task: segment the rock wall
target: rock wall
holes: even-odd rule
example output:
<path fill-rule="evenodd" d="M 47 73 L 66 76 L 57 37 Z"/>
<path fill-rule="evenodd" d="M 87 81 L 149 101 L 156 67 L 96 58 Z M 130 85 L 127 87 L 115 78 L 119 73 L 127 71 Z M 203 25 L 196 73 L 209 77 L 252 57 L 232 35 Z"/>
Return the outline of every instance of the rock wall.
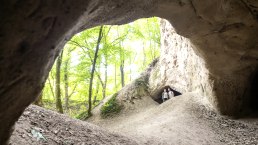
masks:
<path fill-rule="evenodd" d="M 205 65 L 210 74 L 209 80 L 212 82 L 214 95 L 209 95 L 211 101 L 216 108 L 222 113 L 229 115 L 234 115 L 240 111 L 250 100 L 250 83 L 257 73 L 258 59 L 258 20 L 257 15 L 258 1 L 254 0 L 175 0 L 171 1 L 165 0 L 91 0 L 64 1 L 66 0 L 37 0 L 35 1 L 7 0 L 1 2 L 0 9 L 0 120 L 0 144 L 6 144 L 11 129 L 23 111 L 40 93 L 49 71 L 64 44 L 75 34 L 85 29 L 99 25 L 108 24 L 121 24 L 130 22 L 136 19 L 145 17 L 156 16 L 169 20 L 172 24 L 178 34 L 190 39 L 197 53 L 205 61 Z M 181 87 L 190 89 L 199 88 L 198 84 L 193 83 L 191 87 Z M 192 79 L 187 78 L 179 82 L 183 84 Z M 209 86 L 203 85 L 204 89 L 209 89 Z"/>
<path fill-rule="evenodd" d="M 248 49 L 242 47 L 242 53 L 237 49 L 229 55 L 227 51 L 228 50 L 220 51 L 223 44 L 227 47 L 233 43 L 225 43 L 223 39 L 221 42 L 213 41 L 214 42 L 205 41 L 206 47 L 201 46 L 197 43 L 195 38 L 193 39 L 186 38 L 178 34 L 169 21 L 163 19 L 161 22 L 161 56 L 157 66 L 151 72 L 149 84 L 152 97 L 159 97 L 160 90 L 165 86 L 169 86 L 174 89 L 182 93 L 194 91 L 205 97 L 207 97 L 211 104 L 222 114 L 240 115 L 249 109 L 251 100 L 255 100 L 257 104 L 257 97 L 253 98 L 249 91 L 255 87 L 257 88 L 257 85 L 251 87 L 252 79 L 256 76 L 255 71 L 257 65 L 253 65 L 253 58 L 243 59 L 248 52 Z M 214 57 L 206 56 L 212 52 L 216 56 Z M 203 51 L 211 51 L 207 52 L 203 55 Z M 236 55 L 233 59 L 231 55 Z M 204 40 L 208 38 L 203 37 Z M 221 34 L 221 40 L 223 35 Z M 229 49 L 235 49 L 234 47 Z M 238 43 L 243 43 L 239 41 Z M 255 47 L 251 49 L 257 48 Z"/>
<path fill-rule="evenodd" d="M 22 1 L 18 0 L 10 1 L 6 0 L 1 2 L 0 9 L 0 144 L 5 145 L 10 135 L 12 127 L 27 106 L 34 101 L 40 93 L 44 85 L 46 79 L 55 59 L 59 54 L 65 43 L 75 34 L 85 29 L 104 24 L 124 24 L 141 17 L 147 17 L 153 15 L 154 6 L 153 1 L 146 0 L 142 1 L 136 0 L 80 0 L 76 1 L 54 0 L 35 0 Z"/>
<path fill-rule="evenodd" d="M 251 81 L 257 73 L 256 69 L 258 65 L 258 40 L 255 39 L 258 32 L 257 13 L 254 13 L 258 6 L 258 1 L 236 1 L 232 0 L 226 1 L 220 0 L 214 1 L 210 0 L 204 1 L 190 0 L 192 1 L 185 0 L 183 1 L 164 2 L 158 6 L 159 16 L 168 20 L 172 25 L 177 33 L 189 39 L 197 55 L 201 57 L 205 61 L 205 65 L 209 73 L 208 81 L 213 90 L 211 95 L 207 96 L 212 104 L 220 113 L 230 115 L 237 115 L 242 113 L 250 104 L 250 93 Z"/>
<path fill-rule="evenodd" d="M 159 93 L 161 89 L 165 86 L 169 86 L 173 89 L 182 93 L 195 91 L 199 93 L 200 95 L 205 96 L 214 96 L 212 91 L 213 87 L 211 82 L 209 79 L 209 72 L 205 65 L 205 61 L 201 57 L 196 54 L 198 54 L 197 50 L 188 38 L 178 35 L 168 20 L 162 19 L 161 22 L 161 55 L 158 63 L 154 69 L 153 67 L 150 77 L 149 82 L 150 92 L 154 98 L 159 97 Z"/>

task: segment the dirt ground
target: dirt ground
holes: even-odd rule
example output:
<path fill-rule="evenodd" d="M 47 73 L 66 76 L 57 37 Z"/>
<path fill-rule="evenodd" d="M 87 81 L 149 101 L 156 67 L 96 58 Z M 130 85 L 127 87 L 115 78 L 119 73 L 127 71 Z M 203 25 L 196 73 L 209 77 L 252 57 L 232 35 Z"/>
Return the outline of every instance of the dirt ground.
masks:
<path fill-rule="evenodd" d="M 71 144 L 80 145 L 92 144 L 101 145 L 122 145 L 126 144 L 131 145 L 143 144 L 148 145 L 226 145 L 258 145 L 258 118 L 232 119 L 216 114 L 211 107 L 206 99 L 199 96 L 193 93 L 189 93 L 171 99 L 160 105 L 148 98 L 144 98 L 133 104 L 139 106 L 134 108 L 129 111 L 124 111 L 120 115 L 104 120 L 96 116 L 87 121 L 97 125 L 91 124 L 83 121 L 72 119 L 67 116 L 63 115 L 32 105 L 25 111 L 17 123 L 16 128 L 11 138 L 11 144 L 16 145 L 46 144 L 47 145 L 73 145 Z"/>
<path fill-rule="evenodd" d="M 232 119 L 215 113 L 211 106 L 206 99 L 193 93 L 189 93 L 171 99 L 160 105 L 154 102 L 145 107 L 142 103 L 138 103 L 144 107 L 138 107 L 135 111 L 135 113 L 131 112 L 123 112 L 120 115 L 104 120 L 98 117 L 90 119 L 89 121 L 102 127 L 125 135 L 135 139 L 140 144 L 157 145 L 155 144 L 174 145 L 237 145 L 258 145 L 258 118 Z M 140 99 L 139 102 L 143 102 Z"/>
<path fill-rule="evenodd" d="M 138 144 L 131 139 L 127 137 L 123 136 L 104 130 L 99 127 L 80 120 L 72 119 L 67 116 L 59 114 L 55 112 L 48 110 L 42 108 L 34 105 L 27 108 L 16 124 L 15 130 L 10 140 L 10 145 L 39 145 L 37 144 L 44 145 L 103 145 L 133 145 Z"/>

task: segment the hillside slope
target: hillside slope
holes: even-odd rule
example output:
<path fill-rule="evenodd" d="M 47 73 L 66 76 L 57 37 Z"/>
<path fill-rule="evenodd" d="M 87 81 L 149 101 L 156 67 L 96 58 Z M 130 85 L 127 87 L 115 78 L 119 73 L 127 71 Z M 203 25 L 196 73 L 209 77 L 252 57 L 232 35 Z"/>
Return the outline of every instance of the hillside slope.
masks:
<path fill-rule="evenodd" d="M 173 98 L 160 105 L 154 105 L 155 101 L 150 107 L 145 106 L 146 109 L 134 110 L 135 113 L 128 113 L 124 112 L 118 116 L 107 119 L 93 119 L 89 121 L 110 130 L 118 132 L 136 139 L 138 142 L 148 144 L 164 144 L 200 145 L 215 144 L 213 145 L 236 144 L 242 145 L 245 144 L 258 144 L 258 119 L 248 119 L 236 120 L 221 116 L 213 111 L 208 102 L 204 97 L 201 97 L 193 93 L 189 93 Z"/>
<path fill-rule="evenodd" d="M 10 143 L 13 145 L 35 145 L 40 144 L 49 145 L 74 145 L 72 144 L 79 145 L 98 145 L 102 144 L 115 145 L 136 145 L 137 143 L 133 140 L 127 137 L 112 133 L 103 129 L 102 129 L 95 125 L 90 124 L 86 122 L 74 119 L 64 115 L 59 114 L 55 112 L 38 107 L 34 105 L 30 105 L 25 111 L 16 124 L 15 129 L 11 137 Z"/>
<path fill-rule="evenodd" d="M 34 145 L 38 144 L 57 145 L 63 144 L 64 145 L 80 144 L 97 145 L 135 145 L 139 144 L 152 145 L 223 145 L 227 144 L 231 145 L 235 144 L 242 145 L 254 145 L 258 144 L 258 119 L 253 118 L 239 119 L 232 119 L 218 115 L 212 109 L 205 98 L 199 96 L 193 93 L 189 93 L 173 98 L 159 105 L 149 97 L 144 97 L 135 101 L 134 105 L 138 105 L 131 110 L 124 111 L 120 114 L 107 119 L 101 119 L 101 117 L 95 117 L 95 119 L 88 120 L 100 126 L 100 127 L 86 122 L 70 118 L 64 115 L 32 105 L 26 109 L 22 116 L 16 124 L 15 130 L 11 138 L 11 144 L 16 145 Z"/>

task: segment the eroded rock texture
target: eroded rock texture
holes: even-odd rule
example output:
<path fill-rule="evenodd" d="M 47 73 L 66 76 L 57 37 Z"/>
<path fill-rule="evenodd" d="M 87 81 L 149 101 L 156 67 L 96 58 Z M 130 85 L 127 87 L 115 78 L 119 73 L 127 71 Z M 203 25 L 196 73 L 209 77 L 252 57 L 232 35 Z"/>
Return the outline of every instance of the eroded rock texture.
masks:
<path fill-rule="evenodd" d="M 253 1 L 198 1 L 195 0 L 191 1 L 187 1 L 183 2 L 176 7 L 176 5 L 169 5 L 171 4 L 161 5 L 159 8 L 162 13 L 172 24 L 178 33 L 188 38 L 193 46 L 194 52 L 203 59 L 206 67 L 209 73 L 208 78 L 210 86 L 207 90 L 204 86 L 204 90 L 208 92 L 211 86 L 212 91 L 208 95 L 209 99 L 212 103 L 221 113 L 233 115 L 240 113 L 249 102 L 251 98 L 249 92 L 250 86 L 250 82 L 255 74 L 257 63 L 258 42 L 256 38 L 257 32 L 257 18 L 254 12 L 257 7 L 257 2 Z M 166 14 L 164 13 L 169 9 L 174 10 Z"/>
<path fill-rule="evenodd" d="M 26 107 L 37 97 L 43 87 L 43 85 L 50 69 L 55 59 L 66 41 L 70 39 L 72 35 L 84 29 L 103 24 L 119 24 L 128 22 L 141 17 L 152 15 L 154 15 L 148 11 L 154 11 L 150 5 L 152 1 L 141 1 L 135 0 L 131 1 L 115 0 L 81 0 L 74 2 L 75 1 L 55 0 L 31 0 L 27 1 L 15 0 L 5 1 L 1 2 L 0 11 L 0 42 L 0 116 L 0 144 L 2 145 L 8 139 L 9 135 L 8 133 L 10 129 Z"/>
<path fill-rule="evenodd" d="M 206 67 L 205 62 L 200 56 L 196 55 L 194 49 L 198 49 L 191 44 L 190 40 L 184 37 L 177 34 L 174 29 L 168 21 L 161 19 L 161 32 L 162 30 L 161 39 L 161 55 L 157 64 L 152 69 L 150 74 L 149 83 L 149 87 L 150 93 L 154 100 L 159 98 L 164 86 L 170 86 L 174 90 L 183 93 L 194 91 L 198 92 L 201 96 L 214 96 L 212 93 L 212 84 L 209 80 L 209 72 Z"/>
<path fill-rule="evenodd" d="M 257 49 L 258 45 L 256 37 L 258 31 L 257 18 L 257 12 L 258 2 L 254 0 L 207 0 L 203 1 L 199 0 L 97 0 L 77 0 L 76 2 L 63 0 L 30 0 L 26 1 L 18 0 L 6 0 L 1 2 L 0 9 L 0 100 L 0 144 L 4 144 L 9 136 L 10 129 L 26 107 L 37 97 L 42 88 L 51 66 L 66 41 L 70 39 L 72 35 L 84 29 L 103 24 L 119 24 L 126 23 L 141 17 L 158 16 L 166 19 L 170 21 L 178 34 L 188 38 L 194 47 L 197 54 L 203 59 L 211 80 L 214 94 L 210 96 L 211 100 L 218 110 L 225 114 L 232 115 L 242 109 L 244 104 L 247 104 L 251 92 L 250 85 L 257 66 L 258 53 Z"/>

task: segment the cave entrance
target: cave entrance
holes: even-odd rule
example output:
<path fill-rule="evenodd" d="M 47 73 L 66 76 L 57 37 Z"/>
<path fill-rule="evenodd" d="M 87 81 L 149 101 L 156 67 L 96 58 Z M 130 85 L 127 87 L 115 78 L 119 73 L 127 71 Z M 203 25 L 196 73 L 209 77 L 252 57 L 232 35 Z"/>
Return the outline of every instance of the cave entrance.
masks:
<path fill-rule="evenodd" d="M 141 73 L 145 71 L 153 61 L 156 63 L 160 54 L 160 39 L 161 35 L 160 30 L 160 18 L 156 17 L 148 18 L 139 19 L 130 23 L 122 25 L 104 25 L 91 28 L 76 34 L 67 42 L 55 63 L 46 82 L 42 95 L 41 100 L 45 106 L 54 110 L 65 113 L 70 116 L 80 119 L 84 119 L 83 114 L 89 109 L 85 107 L 91 105 L 93 108 L 99 104 L 103 99 L 114 94 L 131 82 L 141 76 Z M 60 93 L 57 96 L 53 90 L 59 90 Z M 91 87 L 91 99 L 89 99 L 89 90 Z M 94 66 L 94 75 L 92 72 L 93 64 Z M 59 81 L 59 85 L 56 84 L 57 80 Z M 56 98 L 60 101 L 55 102 Z M 61 89 L 63 85 L 65 89 Z M 63 99 L 65 103 L 61 103 Z"/>
<path fill-rule="evenodd" d="M 164 89 L 168 90 L 169 88 L 172 92 L 173 91 L 175 97 L 183 94 L 173 89 L 169 86 L 165 86 L 161 88 L 160 89 L 153 98 L 155 98 L 154 101 L 158 102 L 160 104 L 164 103 L 163 102 L 162 98 L 162 94 L 164 91 Z"/>

